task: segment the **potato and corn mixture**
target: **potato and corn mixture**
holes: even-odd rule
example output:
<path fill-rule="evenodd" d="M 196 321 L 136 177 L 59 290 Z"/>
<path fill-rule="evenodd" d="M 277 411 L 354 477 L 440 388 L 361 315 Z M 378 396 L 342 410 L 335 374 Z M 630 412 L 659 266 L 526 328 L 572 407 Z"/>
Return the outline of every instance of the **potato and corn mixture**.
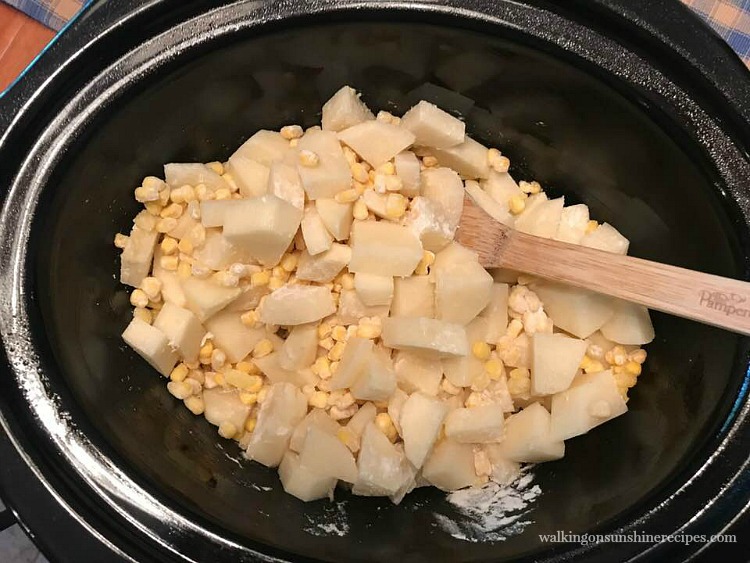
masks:
<path fill-rule="evenodd" d="M 322 107 L 322 126 L 257 131 L 226 162 L 166 164 L 164 180 L 148 176 L 134 193 L 143 206 L 129 235 L 116 234 L 115 245 L 121 249 L 121 282 L 132 287 L 133 319 L 122 335 L 126 342 L 168 380 L 168 391 L 196 415 L 204 415 L 223 438 L 236 440 L 248 458 L 278 469 L 284 490 L 305 501 L 332 496 L 338 482 L 360 495 L 387 496 L 397 503 L 414 487 L 432 485 L 447 491 L 514 479 L 521 465 L 563 458 L 565 441 L 626 412 L 627 391 L 635 385 L 647 355 L 641 347 L 655 336 L 646 309 L 600 295 L 503 270 L 489 272 L 480 266 L 476 253 L 453 242 L 466 193 L 494 217 L 527 233 L 625 254 L 629 242 L 611 226 L 591 220 L 586 205 L 564 206 L 563 198 L 549 199 L 538 182 L 516 182 L 509 174 L 509 158 L 465 135 L 465 123 L 423 100 L 400 118 L 384 111 L 374 116 L 351 87 L 343 87 Z"/>

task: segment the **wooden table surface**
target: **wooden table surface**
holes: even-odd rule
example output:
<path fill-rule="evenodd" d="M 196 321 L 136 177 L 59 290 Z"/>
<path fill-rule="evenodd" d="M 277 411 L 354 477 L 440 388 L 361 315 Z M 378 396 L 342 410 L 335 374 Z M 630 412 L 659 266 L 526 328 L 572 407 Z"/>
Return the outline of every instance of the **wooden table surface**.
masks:
<path fill-rule="evenodd" d="M 0 2 L 0 91 L 4 90 L 33 59 L 54 36 L 55 32 L 8 5 Z"/>

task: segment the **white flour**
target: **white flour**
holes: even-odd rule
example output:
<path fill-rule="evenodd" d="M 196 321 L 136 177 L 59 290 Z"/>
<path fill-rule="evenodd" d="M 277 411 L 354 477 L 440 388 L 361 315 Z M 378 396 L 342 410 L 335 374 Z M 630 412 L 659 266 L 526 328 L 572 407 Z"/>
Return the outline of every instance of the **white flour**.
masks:
<path fill-rule="evenodd" d="M 309 525 L 304 528 L 304 531 L 315 536 L 345 536 L 349 531 L 349 525 L 346 511 L 345 502 L 339 502 L 324 506 L 322 517 L 314 517 L 306 516 Z"/>
<path fill-rule="evenodd" d="M 503 486 L 491 482 L 479 489 L 465 489 L 449 494 L 447 499 L 462 516 L 461 518 L 450 518 L 442 514 L 435 514 L 436 519 L 442 529 L 456 539 L 472 542 L 492 542 L 503 541 L 514 535 L 520 534 L 531 521 L 528 517 L 533 502 L 542 492 L 538 485 L 532 485 L 533 475 L 529 473 L 523 473 L 513 483 Z"/>

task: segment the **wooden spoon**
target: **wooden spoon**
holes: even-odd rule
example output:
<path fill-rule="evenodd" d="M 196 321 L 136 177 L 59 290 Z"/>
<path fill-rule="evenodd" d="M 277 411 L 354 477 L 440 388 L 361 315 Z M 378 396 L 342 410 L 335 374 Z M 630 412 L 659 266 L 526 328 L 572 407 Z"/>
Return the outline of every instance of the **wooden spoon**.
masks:
<path fill-rule="evenodd" d="M 750 283 L 621 255 L 529 235 L 515 230 L 493 219 L 467 197 L 456 238 L 458 242 L 478 252 L 480 263 L 487 268 L 502 267 L 587 289 L 643 305 L 650 308 L 750 336 Z"/>

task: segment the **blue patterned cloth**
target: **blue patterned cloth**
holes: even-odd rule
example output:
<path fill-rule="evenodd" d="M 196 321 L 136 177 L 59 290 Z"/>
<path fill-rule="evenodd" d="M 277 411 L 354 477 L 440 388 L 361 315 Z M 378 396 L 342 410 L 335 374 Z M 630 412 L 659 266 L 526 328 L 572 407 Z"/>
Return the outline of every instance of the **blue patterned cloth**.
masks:
<path fill-rule="evenodd" d="M 681 0 L 691 8 L 719 33 L 739 55 L 750 68 L 750 0 Z M 3 0 L 54 30 L 60 30 L 68 20 L 86 4 L 89 0 Z"/>

